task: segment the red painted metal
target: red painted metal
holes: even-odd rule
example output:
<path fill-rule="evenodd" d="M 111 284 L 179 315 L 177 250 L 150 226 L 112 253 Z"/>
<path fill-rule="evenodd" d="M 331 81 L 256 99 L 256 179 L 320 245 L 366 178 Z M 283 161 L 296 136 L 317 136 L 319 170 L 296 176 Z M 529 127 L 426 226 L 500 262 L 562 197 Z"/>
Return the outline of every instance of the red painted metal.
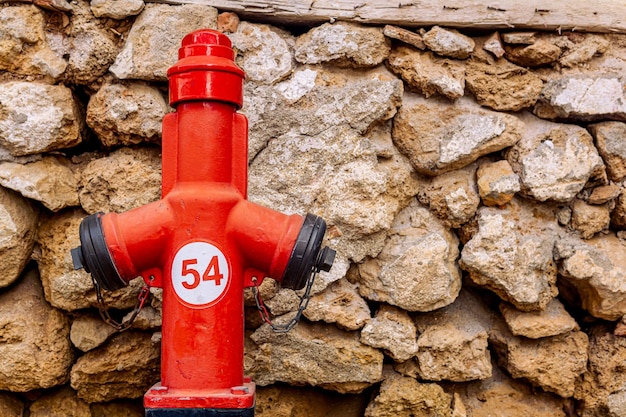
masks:
<path fill-rule="evenodd" d="M 169 70 L 170 102 L 176 111 L 165 116 L 163 123 L 162 156 L 163 183 L 161 200 L 121 214 L 110 213 L 102 216 L 102 228 L 110 254 L 122 279 L 129 281 L 140 274 L 149 285 L 163 287 L 161 381 L 145 395 L 144 403 L 147 408 L 247 408 L 254 406 L 254 384 L 243 375 L 244 318 L 243 289 L 251 284 L 252 275 L 262 279 L 265 275 L 281 279 L 304 219 L 298 215 L 286 215 L 247 201 L 247 119 L 236 111 L 242 104 L 243 71 L 235 65 L 230 40 L 223 34 L 208 29 L 188 34 L 183 40 L 178 63 Z"/>

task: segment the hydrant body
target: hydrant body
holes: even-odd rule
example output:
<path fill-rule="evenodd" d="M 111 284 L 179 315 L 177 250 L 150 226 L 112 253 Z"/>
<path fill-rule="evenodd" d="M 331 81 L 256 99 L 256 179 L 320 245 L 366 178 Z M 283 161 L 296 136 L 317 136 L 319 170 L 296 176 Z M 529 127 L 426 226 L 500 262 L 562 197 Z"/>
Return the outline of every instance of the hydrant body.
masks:
<path fill-rule="evenodd" d="M 230 41 L 225 35 L 210 29 L 189 33 L 183 40 L 178 63 L 169 69 L 170 103 L 175 110 L 163 119 L 162 148 L 162 199 L 124 213 L 97 214 L 87 217 L 81 226 L 81 246 L 72 251 L 75 267 L 85 267 L 104 288 L 112 290 L 125 286 L 133 278 L 141 275 L 149 286 L 163 287 L 161 358 L 161 381 L 145 394 L 146 416 L 250 416 L 254 415 L 255 385 L 243 374 L 244 320 L 243 292 L 245 287 L 258 285 L 266 275 L 282 282 L 283 286 L 301 289 L 312 270 L 329 270 L 334 252 L 321 246 L 326 224 L 316 216 L 286 215 L 247 201 L 247 119 L 236 111 L 242 106 L 244 73 L 235 63 Z"/>

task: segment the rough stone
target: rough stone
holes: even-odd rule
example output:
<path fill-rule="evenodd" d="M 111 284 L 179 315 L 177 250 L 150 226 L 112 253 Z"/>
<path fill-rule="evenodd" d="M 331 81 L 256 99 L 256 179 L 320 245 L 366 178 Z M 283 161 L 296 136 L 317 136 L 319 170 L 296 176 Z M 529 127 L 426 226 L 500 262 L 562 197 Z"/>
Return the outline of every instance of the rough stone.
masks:
<path fill-rule="evenodd" d="M 477 187 L 475 180 L 476 164 L 472 164 L 455 171 L 447 172 L 429 180 L 419 192 L 418 197 L 420 202 L 429 206 L 431 212 L 443 221 L 443 223 L 453 228 L 458 228 L 472 219 L 475 214 L 480 203 L 480 198 L 476 189 Z"/>
<path fill-rule="evenodd" d="M 0 144 L 9 150 L 12 155 L 26 155 L 72 147 L 82 142 L 81 132 L 82 128 L 80 121 L 82 118 L 77 104 L 70 89 L 61 85 L 56 86 L 25 82 L 15 81 L 0 84 Z"/>
<path fill-rule="evenodd" d="M 128 331 L 114 337 L 104 346 L 86 353 L 77 360 L 71 371 L 71 385 L 78 393 L 78 397 L 90 403 L 109 401 L 120 398 L 139 398 L 153 385 L 159 380 L 159 361 L 160 349 L 158 344 L 154 344 L 151 340 L 151 334 Z"/>
<path fill-rule="evenodd" d="M 46 299 L 52 306 L 69 311 L 98 306 L 95 293 L 90 275 L 83 270 L 74 271 L 73 267 L 70 250 L 80 245 L 79 234 L 79 224 L 85 216 L 83 210 L 65 210 L 50 218 L 45 219 L 39 227 L 37 238 L 38 248 L 34 256 L 39 266 Z M 107 306 L 118 309 L 128 309 L 134 306 L 137 296 L 143 285 L 143 280 L 139 278 L 131 281 L 129 286 L 114 292 L 103 292 L 104 300 Z"/>
<path fill-rule="evenodd" d="M 86 118 L 87 124 L 95 132 L 102 143 L 108 147 L 137 144 L 144 141 L 153 142 L 159 142 L 161 134 L 161 124 L 163 117 L 168 111 L 168 106 L 161 93 L 157 88 L 142 83 L 122 84 L 113 84 L 109 83 L 102 86 L 90 99 L 87 108 Z"/>
<path fill-rule="evenodd" d="M 0 185 L 15 190 L 25 197 L 39 201 L 48 209 L 56 212 L 63 208 L 79 205 L 78 194 L 78 182 L 67 160 L 60 156 L 44 156 L 41 160 L 22 165 L 17 163 L 5 162 L 0 163 Z"/>
<path fill-rule="evenodd" d="M 68 66 L 64 77 L 67 82 L 87 85 L 93 83 L 106 73 L 120 51 L 121 46 L 113 31 L 99 20 L 95 18 L 90 8 L 95 2 L 90 2 L 86 0 L 73 0 L 72 23 L 68 28 L 69 35 L 66 43 L 64 38 L 62 43 L 67 45 L 62 50 L 62 54 L 68 57 Z M 123 3 L 128 0 L 121 0 L 114 3 Z"/>
<path fill-rule="evenodd" d="M 8 286 L 18 279 L 31 256 L 34 244 L 38 219 L 37 211 L 25 200 L 17 194 L 0 187 L 0 288 Z"/>
<path fill-rule="evenodd" d="M 614 209 L 611 214 L 611 226 L 619 230 L 626 230 L 626 189 L 622 189 L 618 196 L 615 200 L 615 205 Z"/>
<path fill-rule="evenodd" d="M 144 9 L 145 4 L 143 0 L 91 0 L 90 5 L 92 11 L 95 17 L 102 18 L 111 18 L 120 20 L 137 15 Z"/>
<path fill-rule="evenodd" d="M 624 243 L 612 233 L 604 235 L 600 235 L 586 241 L 583 241 L 572 236 L 560 239 L 555 247 L 555 258 L 559 263 L 559 273 L 577 290 L 581 306 L 594 316 L 608 320 L 617 320 L 626 314 L 626 284 L 622 278 L 626 272 L 626 260 L 623 256 Z"/>
<path fill-rule="evenodd" d="M 0 358 L 0 390 L 23 392 L 41 388 L 49 388 L 65 383 L 73 360 L 73 356 L 69 339 L 69 320 L 63 313 L 46 303 L 36 269 L 30 269 L 22 278 L 19 283 L 0 295 Z"/>
<path fill-rule="evenodd" d="M 128 36 L 126 43 L 110 69 L 115 76 L 121 79 L 140 79 L 150 81 L 166 81 L 166 71 L 177 61 L 179 47 L 184 36 L 194 30 L 205 28 L 216 28 L 217 22 L 217 12 L 214 8 L 198 4 L 189 4 L 172 6 L 164 4 L 148 4 L 136 19 Z"/>
<path fill-rule="evenodd" d="M 8 393 L 0 393 L 0 414 L 4 417 L 23 417 L 25 408 L 24 403 L 17 398 Z"/>
<path fill-rule="evenodd" d="M 564 119 L 578 121 L 600 121 L 607 120 L 626 121 L 626 77 L 622 77 L 612 74 L 605 74 L 593 75 L 570 75 L 550 81 L 545 84 L 540 97 L 533 111 L 537 116 L 547 119 Z"/>
<path fill-rule="evenodd" d="M 458 391 L 468 412 L 469 417 L 486 417 L 502 415 L 504 411 L 507 417 L 566 417 L 566 403 L 558 397 L 529 387 L 520 381 L 512 379 L 494 365 L 494 373 L 491 378 L 483 380 L 471 382 Z"/>
<path fill-rule="evenodd" d="M 526 126 L 521 140 L 506 152 L 506 157 L 515 172 L 519 175 L 521 182 L 521 193 L 538 201 L 547 201 L 566 202 L 570 201 L 580 192 L 590 179 L 601 178 L 604 174 L 604 165 L 593 143 L 591 135 L 584 129 L 578 126 L 552 123 L 538 119 L 528 113 L 524 113 L 522 118 Z"/>
<path fill-rule="evenodd" d="M 426 49 L 426 45 L 424 44 L 423 39 L 421 35 L 412 31 L 395 26 L 389 25 L 385 25 L 383 29 L 383 34 L 387 37 L 399 40 L 418 49 L 422 50 Z"/>
<path fill-rule="evenodd" d="M 626 177 L 626 145 L 624 139 L 626 136 L 626 123 L 616 122 L 603 122 L 588 126 L 588 129 L 591 133 L 594 139 L 599 153 L 605 162 L 607 173 L 610 179 L 614 181 L 620 181 Z"/>
<path fill-rule="evenodd" d="M 505 52 L 500 34 L 498 32 L 494 32 L 488 39 L 486 39 L 483 45 L 483 49 L 493 54 L 496 58 L 500 58 L 504 56 Z"/>
<path fill-rule="evenodd" d="M 607 401 L 607 407 L 609 411 L 609 417 L 620 417 L 626 415 L 626 391 L 623 390 L 609 395 Z"/>
<path fill-rule="evenodd" d="M 364 417 L 450 417 L 452 399 L 451 395 L 446 393 L 440 386 L 434 383 L 421 383 L 412 378 L 396 375 L 386 377 L 381 386 L 379 394 L 369 404 L 365 412 Z"/>
<path fill-rule="evenodd" d="M 84 352 L 89 351 L 100 346 L 112 335 L 117 331 L 113 327 L 106 323 L 99 317 L 95 317 L 88 315 L 81 315 L 72 322 L 70 333 L 70 340 L 75 347 Z"/>
<path fill-rule="evenodd" d="M 30 5 L 28 6 L 20 6 L 4 7 L 0 9 L 0 60 L 0 70 L 12 72 L 16 74 L 42 76 L 52 81 L 60 79 L 68 64 L 52 50 L 46 39 L 44 13 L 37 7 Z"/>
<path fill-rule="evenodd" d="M 386 63 L 390 70 L 400 76 L 408 85 L 411 90 L 422 94 L 427 98 L 435 94 L 454 100 L 464 95 L 465 81 L 465 69 L 462 64 L 452 60 L 437 57 L 431 52 L 421 52 L 405 46 L 400 46 L 393 49 Z"/>
<path fill-rule="evenodd" d="M 416 354 L 418 349 L 417 340 L 417 331 L 415 326 L 407 312 L 391 306 L 381 305 L 375 316 L 369 321 L 361 331 L 360 342 L 373 347 L 383 349 L 396 361 L 401 362 L 408 360 Z"/>
<path fill-rule="evenodd" d="M 261 386 L 272 384 L 278 381 L 298 385 L 307 384 L 343 393 L 358 393 L 382 379 L 383 354 L 377 350 L 358 342 L 358 334 L 345 332 L 333 327 L 301 322 L 291 332 L 281 334 L 273 332 L 268 325 L 263 325 L 250 336 L 256 346 L 247 346 L 246 374 L 250 375 L 257 384 Z M 275 321 L 280 324 L 280 317 Z"/>
<path fill-rule="evenodd" d="M 273 84 L 288 77 L 293 71 L 291 50 L 296 41 L 289 34 L 271 26 L 241 22 L 236 32 L 231 37 L 234 46 L 240 55 L 237 60 L 246 73 L 246 80 L 262 84 Z"/>
<path fill-rule="evenodd" d="M 477 284 L 490 289 L 503 299 L 510 302 L 523 311 L 534 311 L 544 309 L 557 293 L 556 282 L 557 269 L 552 257 L 552 253 L 557 237 L 558 225 L 554 214 L 549 207 L 534 207 L 520 200 L 515 199 L 505 208 L 482 207 L 478 211 L 478 231 L 463 248 L 459 264 L 464 270 L 468 271 L 471 279 Z"/>
<path fill-rule="evenodd" d="M 76 392 L 68 387 L 64 387 L 53 392 L 45 395 L 34 402 L 29 406 L 30 417 L 54 417 L 58 416 L 71 417 L 92 417 L 89 405 L 85 402 L 78 398 Z"/>
<path fill-rule="evenodd" d="M 489 206 L 503 206 L 510 202 L 514 196 L 520 189 L 519 176 L 514 173 L 508 161 L 504 160 L 493 162 L 488 162 L 481 164 L 476 172 L 478 191 L 484 205 Z"/>
<path fill-rule="evenodd" d="M 589 239 L 598 233 L 608 231 L 610 220 L 610 208 L 606 205 L 591 205 L 577 198 L 572 205 L 572 214 L 570 226 L 575 230 L 578 231 L 583 239 Z"/>
<path fill-rule="evenodd" d="M 409 311 L 430 311 L 451 304 L 456 298 L 460 290 L 461 282 L 460 272 L 456 263 L 458 255 L 458 239 L 425 208 L 414 199 L 409 206 L 400 212 L 389 229 L 388 236 L 383 249 L 376 258 L 368 259 L 359 266 L 359 292 L 367 299 L 380 302 L 386 302 Z"/>
<path fill-rule="evenodd" d="M 538 76 L 526 69 L 502 59 L 492 63 L 486 63 L 479 60 L 469 60 L 465 72 L 465 78 L 468 89 L 475 97 L 479 104 L 500 111 L 517 111 L 534 106 L 542 92 L 543 82 Z"/>
<path fill-rule="evenodd" d="M 589 330 L 589 359 L 586 371 L 578 381 L 574 396 L 579 402 L 579 414 L 585 416 L 596 416 L 609 415 L 610 401 L 614 408 L 626 384 L 626 375 L 623 371 L 623 365 L 626 358 L 626 338 L 615 336 L 606 325 L 596 325 Z"/>
<path fill-rule="evenodd" d="M 508 44 L 519 45 L 531 45 L 537 41 L 536 36 L 537 38 L 537 32 L 527 32 L 510 32 L 504 33 L 502 37 L 504 42 Z"/>
<path fill-rule="evenodd" d="M 91 413 L 91 417 L 145 417 L 144 407 L 136 402 L 126 401 L 113 401 L 115 402 L 101 403 L 95 403 L 90 405 Z"/>
<path fill-rule="evenodd" d="M 557 61 L 561 55 L 561 48 L 546 40 L 543 39 L 539 39 L 528 46 L 517 47 L 505 46 L 506 58 L 512 62 L 523 67 L 535 67 L 553 63 Z"/>
<path fill-rule="evenodd" d="M 240 24 L 240 20 L 236 13 L 228 12 L 223 12 L 218 15 L 217 26 L 217 30 L 224 33 L 236 33 Z"/>
<path fill-rule="evenodd" d="M 353 395 L 339 395 L 335 393 L 309 387 L 280 386 L 258 387 L 257 390 L 255 412 L 255 416 L 262 417 L 362 417 L 366 405 L 363 396 Z"/>
<path fill-rule="evenodd" d="M 373 67 L 381 63 L 388 56 L 390 49 L 389 42 L 385 37 L 380 28 L 368 27 L 346 22 L 338 22 L 334 24 L 327 23 L 313 29 L 298 38 L 295 47 L 295 59 L 302 64 L 310 64 L 329 63 L 342 67 L 352 67 L 356 68 Z"/>
<path fill-rule="evenodd" d="M 428 313 L 417 315 L 415 321 L 419 333 L 417 359 L 417 375 L 422 380 L 440 381 L 444 380 L 458 382 L 489 378 L 492 374 L 491 356 L 488 347 L 488 333 L 492 320 L 492 314 L 476 296 L 466 291 L 462 291 L 456 301 L 448 307 Z M 473 314 L 466 314 L 469 310 Z"/>
<path fill-rule="evenodd" d="M 493 331 L 491 337 L 491 343 L 498 356 L 498 363 L 509 372 L 513 378 L 523 378 L 549 392 L 553 392 L 564 398 L 571 397 L 574 393 L 576 380 L 586 369 L 588 357 L 587 349 L 589 345 L 588 336 L 580 331 L 574 331 L 561 335 L 535 340 L 518 337 L 511 334 L 503 325 L 499 330 Z"/>
<path fill-rule="evenodd" d="M 609 41 L 601 36 L 592 34 L 585 34 L 584 38 L 579 42 L 573 42 L 566 52 L 564 52 L 558 60 L 559 64 L 565 67 L 574 67 L 588 62 L 595 56 L 603 54 L 609 47 Z"/>
<path fill-rule="evenodd" d="M 162 317 L 160 311 L 150 306 L 144 306 L 139 313 L 135 318 L 132 324 L 132 329 L 143 330 L 159 330 L 162 324 Z M 132 316 L 133 312 L 131 310 L 123 319 L 124 322 L 128 321 Z"/>
<path fill-rule="evenodd" d="M 159 199 L 161 192 L 161 178 L 160 155 L 159 148 L 121 148 L 102 158 L 97 159 L 91 162 L 83 169 L 79 183 L 79 196 L 82 207 L 91 214 L 101 211 L 106 212 L 123 212 L 141 206 Z"/>
<path fill-rule="evenodd" d="M 484 155 L 501 150 L 514 144 L 522 137 L 523 124 L 514 116 L 485 110 L 470 99 L 460 98 L 454 105 L 435 100 L 426 100 L 413 95 L 404 94 L 403 104 L 394 120 L 393 135 L 394 142 L 401 152 L 407 156 L 416 170 L 425 175 L 434 176 L 466 166 Z"/>
<path fill-rule="evenodd" d="M 603 186 L 594 187 L 590 194 L 588 198 L 588 203 L 595 205 L 601 205 L 612 201 L 618 197 L 622 189 L 615 183 L 611 183 Z"/>
<path fill-rule="evenodd" d="M 553 299 L 544 310 L 535 312 L 523 312 L 516 309 L 510 305 L 505 303 L 500 303 L 500 310 L 512 334 L 518 336 L 522 336 L 532 339 L 536 339 L 558 335 L 569 332 L 573 330 L 579 330 L 577 323 L 567 312 L 561 302 L 557 299 Z"/>
<path fill-rule="evenodd" d="M 424 34 L 423 39 L 425 45 L 432 51 L 440 55 L 453 58 L 462 59 L 468 58 L 473 51 L 475 46 L 475 43 L 473 39 L 459 33 L 458 31 L 446 29 L 436 26 L 434 26 L 431 30 Z"/>
<path fill-rule="evenodd" d="M 340 279 L 329 286 L 322 292 L 311 297 L 310 301 L 307 308 L 304 312 L 304 316 L 311 321 L 323 321 L 329 323 L 334 323 L 341 328 L 348 330 L 357 330 L 361 328 L 370 320 L 371 316 L 369 307 L 365 301 L 359 294 L 356 286 L 345 279 Z"/>

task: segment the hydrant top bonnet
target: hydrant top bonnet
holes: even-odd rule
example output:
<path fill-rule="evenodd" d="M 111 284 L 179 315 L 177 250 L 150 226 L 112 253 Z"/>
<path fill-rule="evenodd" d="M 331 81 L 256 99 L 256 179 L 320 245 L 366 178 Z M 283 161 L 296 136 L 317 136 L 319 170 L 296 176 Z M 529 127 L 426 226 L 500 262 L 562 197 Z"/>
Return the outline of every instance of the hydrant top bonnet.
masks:
<path fill-rule="evenodd" d="M 184 101 L 213 100 L 224 102 L 234 105 L 239 109 L 243 104 L 243 82 L 246 74 L 234 61 L 235 56 L 230 39 L 224 34 L 210 30 L 199 30 L 189 34 L 183 38 L 182 45 L 178 52 L 180 60 L 167 71 L 169 82 L 170 104 L 172 106 Z"/>

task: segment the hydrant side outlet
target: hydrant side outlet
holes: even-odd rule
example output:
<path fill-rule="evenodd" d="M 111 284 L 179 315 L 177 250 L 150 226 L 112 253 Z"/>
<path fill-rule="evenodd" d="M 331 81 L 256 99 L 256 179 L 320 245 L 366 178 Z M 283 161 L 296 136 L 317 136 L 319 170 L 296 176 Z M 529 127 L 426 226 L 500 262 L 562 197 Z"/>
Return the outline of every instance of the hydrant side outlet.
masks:
<path fill-rule="evenodd" d="M 81 245 L 71 251 L 74 267 L 91 273 L 97 287 L 112 291 L 121 288 L 137 276 L 142 276 L 147 285 L 163 287 L 161 358 L 161 381 L 144 395 L 145 416 L 250 416 L 254 414 L 255 384 L 243 375 L 244 327 L 243 289 L 247 286 L 257 285 L 267 276 L 274 278 L 285 287 L 294 289 L 309 288 L 315 271 L 329 271 L 334 259 L 334 251 L 322 245 L 327 223 L 316 215 L 288 215 L 247 201 L 247 118 L 236 111 L 242 106 L 244 73 L 235 63 L 230 40 L 220 32 L 207 29 L 190 33 L 183 39 L 178 61 L 168 72 L 171 105 L 176 111 L 164 116 L 162 139 L 162 199 L 123 213 L 94 214 L 83 219 L 79 232 Z"/>

